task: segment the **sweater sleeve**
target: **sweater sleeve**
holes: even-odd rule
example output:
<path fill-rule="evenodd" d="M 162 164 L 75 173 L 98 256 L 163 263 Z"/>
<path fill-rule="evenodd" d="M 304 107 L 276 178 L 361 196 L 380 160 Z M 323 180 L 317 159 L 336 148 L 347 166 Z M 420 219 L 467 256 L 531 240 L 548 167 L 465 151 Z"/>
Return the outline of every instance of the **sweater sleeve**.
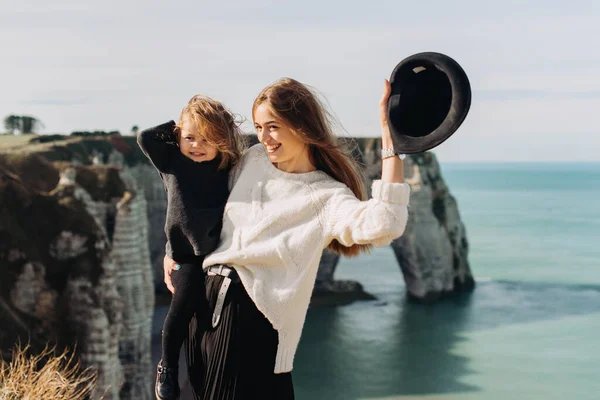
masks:
<path fill-rule="evenodd" d="M 165 172 L 169 164 L 170 158 L 173 151 L 176 150 L 174 132 L 175 126 L 175 122 L 171 120 L 171 121 L 143 131 L 138 135 L 137 140 L 138 144 L 145 155 L 160 172 Z"/>
<path fill-rule="evenodd" d="M 336 239 L 345 246 L 351 246 L 357 244 L 372 244 L 378 247 L 384 246 L 389 244 L 403 233 L 407 222 L 410 187 L 407 183 L 391 183 L 375 180 L 372 185 L 372 198 L 367 201 L 358 200 L 353 192 L 346 186 L 336 189 L 325 205 L 324 212 L 324 228 L 328 240 Z"/>

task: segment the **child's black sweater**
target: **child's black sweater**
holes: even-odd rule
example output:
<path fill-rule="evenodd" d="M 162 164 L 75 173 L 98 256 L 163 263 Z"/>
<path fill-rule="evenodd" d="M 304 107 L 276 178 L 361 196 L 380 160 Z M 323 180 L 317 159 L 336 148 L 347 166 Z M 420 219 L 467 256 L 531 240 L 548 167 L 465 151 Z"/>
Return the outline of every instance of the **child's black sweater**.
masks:
<path fill-rule="evenodd" d="M 204 256 L 211 252 L 218 246 L 222 225 L 223 212 L 229 194 L 228 187 L 228 169 L 221 170 L 217 169 L 221 159 L 219 155 L 212 161 L 197 163 L 182 154 L 175 142 L 175 121 L 170 122 L 142 131 L 138 136 L 137 141 L 141 149 L 158 171 L 163 181 L 167 194 L 168 201 L 165 228 L 167 239 L 166 254 L 175 261 L 182 262 L 196 256 Z"/>

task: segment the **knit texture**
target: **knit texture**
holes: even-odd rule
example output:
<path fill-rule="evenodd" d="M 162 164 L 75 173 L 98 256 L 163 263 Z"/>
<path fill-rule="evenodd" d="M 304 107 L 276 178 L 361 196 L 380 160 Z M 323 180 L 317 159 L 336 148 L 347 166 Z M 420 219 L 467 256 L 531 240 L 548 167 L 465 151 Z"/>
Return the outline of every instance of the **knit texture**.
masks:
<path fill-rule="evenodd" d="M 179 263 L 196 262 L 196 258 L 201 257 L 215 249 L 218 244 L 222 220 L 223 209 L 228 197 L 228 169 L 218 170 L 220 159 L 219 154 L 215 159 L 205 162 L 195 162 L 182 154 L 178 146 L 171 141 L 176 140 L 174 133 L 175 121 L 171 121 L 143 131 L 138 136 L 137 141 L 143 152 L 156 168 L 164 184 L 167 195 L 167 210 L 165 226 L 165 233 L 167 238 L 166 254 Z"/>
<path fill-rule="evenodd" d="M 217 264 L 230 264 L 236 269 L 249 296 L 278 332 L 279 342 L 274 373 L 284 373 L 292 370 L 294 356 L 300 339 L 322 252 L 335 238 L 346 246 L 361 244 L 387 245 L 402 234 L 406 225 L 408 213 L 407 209 L 410 191 L 408 184 L 388 183 L 378 180 L 373 182 L 372 197 L 369 201 L 360 201 L 345 184 L 337 181 L 322 171 L 294 174 L 279 170 L 269 161 L 264 145 L 258 144 L 248 150 L 230 176 L 232 188 L 224 213 L 220 246 L 204 260 L 204 268 Z"/>

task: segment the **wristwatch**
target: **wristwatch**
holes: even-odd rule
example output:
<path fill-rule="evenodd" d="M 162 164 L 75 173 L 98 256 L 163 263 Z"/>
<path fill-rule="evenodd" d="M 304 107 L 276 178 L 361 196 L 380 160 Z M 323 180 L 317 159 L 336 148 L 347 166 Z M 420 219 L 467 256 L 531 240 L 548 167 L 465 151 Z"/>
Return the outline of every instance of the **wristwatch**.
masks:
<path fill-rule="evenodd" d="M 404 160 L 406 156 L 406 154 L 399 153 L 397 152 L 392 148 L 384 148 L 381 150 L 381 154 L 382 160 L 388 158 L 395 156 L 398 156 L 400 160 Z"/>

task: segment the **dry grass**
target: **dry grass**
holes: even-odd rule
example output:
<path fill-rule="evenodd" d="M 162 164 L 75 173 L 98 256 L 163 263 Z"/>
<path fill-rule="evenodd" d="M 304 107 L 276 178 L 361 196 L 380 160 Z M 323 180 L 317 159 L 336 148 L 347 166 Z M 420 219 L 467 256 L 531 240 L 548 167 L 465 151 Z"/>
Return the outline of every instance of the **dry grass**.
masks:
<path fill-rule="evenodd" d="M 7 134 L 3 135 L 0 135 L 0 149 L 4 148 L 8 148 L 22 146 L 27 144 L 33 138 L 39 136 L 34 134 L 26 135 L 12 135 Z"/>
<path fill-rule="evenodd" d="M 55 354 L 55 349 L 47 347 L 38 355 L 28 355 L 29 346 L 22 347 L 18 344 L 13 351 L 13 355 L 11 363 L 0 359 L 0 400 L 21 400 L 70 399 L 79 400 L 88 399 L 93 390 L 96 380 L 96 376 L 90 369 L 82 370 L 75 359 L 74 352 L 65 351 L 61 354 Z"/>

